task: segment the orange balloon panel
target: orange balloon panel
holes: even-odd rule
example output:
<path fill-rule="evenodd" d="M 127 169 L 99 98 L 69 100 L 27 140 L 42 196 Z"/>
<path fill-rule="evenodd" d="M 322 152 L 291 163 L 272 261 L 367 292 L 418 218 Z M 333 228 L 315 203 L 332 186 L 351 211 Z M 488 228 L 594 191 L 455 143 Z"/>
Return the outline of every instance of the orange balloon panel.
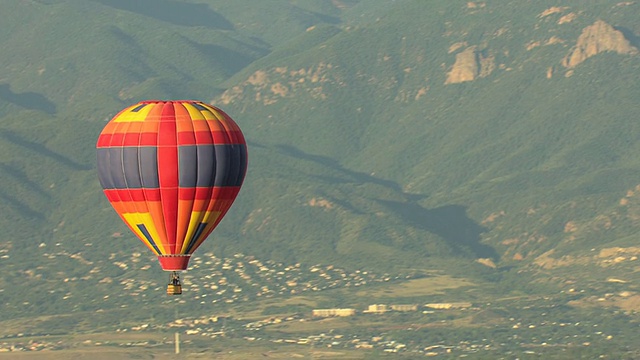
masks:
<path fill-rule="evenodd" d="M 104 128 L 97 141 L 97 160 L 98 176 L 106 196 L 120 217 L 137 236 L 157 255 L 164 270 L 186 270 L 190 256 L 215 228 L 235 200 L 245 177 L 247 165 L 247 149 L 243 134 L 235 122 L 220 109 L 198 101 L 144 101 L 125 109 L 115 116 Z"/>

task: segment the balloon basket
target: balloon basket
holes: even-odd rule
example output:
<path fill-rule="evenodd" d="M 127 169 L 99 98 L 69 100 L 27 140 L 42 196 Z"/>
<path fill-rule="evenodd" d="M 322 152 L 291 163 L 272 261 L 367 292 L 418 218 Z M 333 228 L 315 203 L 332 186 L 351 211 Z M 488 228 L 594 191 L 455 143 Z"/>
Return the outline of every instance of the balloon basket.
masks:
<path fill-rule="evenodd" d="M 167 295 L 181 295 L 182 293 L 182 289 L 181 285 L 176 285 L 168 284 L 167 287 Z"/>
<path fill-rule="evenodd" d="M 181 295 L 182 293 L 182 288 L 178 272 L 174 271 L 173 271 L 170 277 L 169 284 L 168 282 L 167 289 L 167 295 Z"/>

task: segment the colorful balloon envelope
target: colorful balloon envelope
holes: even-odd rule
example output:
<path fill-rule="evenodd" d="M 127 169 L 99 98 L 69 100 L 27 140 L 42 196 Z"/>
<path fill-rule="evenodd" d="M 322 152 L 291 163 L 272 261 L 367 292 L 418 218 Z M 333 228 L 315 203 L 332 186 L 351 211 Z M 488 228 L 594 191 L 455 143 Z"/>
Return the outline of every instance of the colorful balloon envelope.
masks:
<path fill-rule="evenodd" d="M 157 255 L 163 269 L 167 271 L 187 270 L 189 257 L 205 240 L 218 224 L 234 202 L 245 177 L 247 166 L 247 149 L 244 137 L 239 127 L 228 115 L 218 108 L 198 101 L 144 101 L 120 111 L 104 128 L 97 141 L 97 165 L 99 179 L 107 198 L 119 216 L 146 246 Z"/>

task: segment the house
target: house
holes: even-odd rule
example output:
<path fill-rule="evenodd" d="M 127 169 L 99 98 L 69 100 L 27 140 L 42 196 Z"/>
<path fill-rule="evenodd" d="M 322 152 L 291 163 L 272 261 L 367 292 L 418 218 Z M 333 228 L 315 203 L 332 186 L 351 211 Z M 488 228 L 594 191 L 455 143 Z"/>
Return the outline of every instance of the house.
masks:
<path fill-rule="evenodd" d="M 330 309 L 316 309 L 312 310 L 312 317 L 327 317 L 338 316 L 342 317 L 351 316 L 355 315 L 355 309 L 351 308 L 334 308 Z"/>
<path fill-rule="evenodd" d="M 371 304 L 373 305 L 369 305 L 367 310 L 363 311 L 366 313 L 383 313 L 387 311 L 388 311 L 387 305 L 383 304 Z"/>

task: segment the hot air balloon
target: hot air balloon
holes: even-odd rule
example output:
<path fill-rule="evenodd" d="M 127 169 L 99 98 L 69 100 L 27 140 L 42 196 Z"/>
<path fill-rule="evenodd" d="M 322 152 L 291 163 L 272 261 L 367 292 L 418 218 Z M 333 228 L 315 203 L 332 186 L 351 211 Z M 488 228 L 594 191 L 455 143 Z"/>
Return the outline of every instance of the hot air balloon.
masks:
<path fill-rule="evenodd" d="M 187 269 L 190 256 L 207 238 L 228 211 L 238 194 L 246 173 L 247 163 L 247 151 L 245 139 L 239 127 L 228 115 L 218 108 L 199 101 L 164 101 L 154 100 L 140 102 L 121 111 L 105 126 L 97 141 L 97 165 L 99 181 L 108 200 L 118 215 L 137 237 L 157 256 L 163 270 L 171 272 L 171 279 L 167 287 L 167 293 L 173 295 L 181 294 L 181 285 L 178 272 Z"/>

